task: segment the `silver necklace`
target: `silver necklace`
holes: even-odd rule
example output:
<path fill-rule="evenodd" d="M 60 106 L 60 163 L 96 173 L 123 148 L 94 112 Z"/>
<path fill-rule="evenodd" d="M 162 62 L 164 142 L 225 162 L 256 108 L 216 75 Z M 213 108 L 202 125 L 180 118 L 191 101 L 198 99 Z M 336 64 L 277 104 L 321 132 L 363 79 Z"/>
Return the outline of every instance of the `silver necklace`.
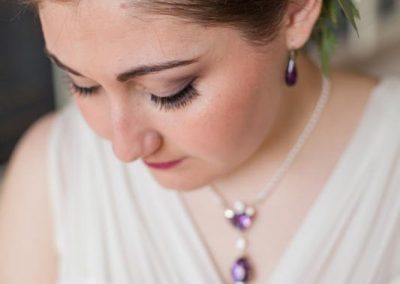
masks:
<path fill-rule="evenodd" d="M 236 243 L 237 248 L 239 251 L 239 255 L 231 267 L 231 275 L 233 283 L 238 284 L 244 284 L 251 280 L 254 275 L 254 269 L 253 269 L 247 253 L 248 245 L 246 234 L 251 227 L 255 220 L 258 207 L 263 203 L 285 174 L 297 156 L 315 127 L 327 103 L 330 93 L 330 80 L 322 75 L 322 88 L 320 97 L 306 125 L 297 141 L 291 149 L 285 159 L 262 191 L 259 192 L 255 199 L 251 202 L 246 203 L 240 200 L 233 202 L 233 206 L 218 192 L 212 184 L 208 187 L 216 201 L 224 210 L 224 216 L 234 227 L 240 233 Z"/>

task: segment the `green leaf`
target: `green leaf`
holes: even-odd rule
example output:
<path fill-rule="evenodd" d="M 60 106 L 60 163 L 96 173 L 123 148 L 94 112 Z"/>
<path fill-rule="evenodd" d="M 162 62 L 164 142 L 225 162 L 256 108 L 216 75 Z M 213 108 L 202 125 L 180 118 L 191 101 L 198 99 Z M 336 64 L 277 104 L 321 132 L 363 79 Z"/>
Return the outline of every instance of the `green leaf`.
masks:
<path fill-rule="evenodd" d="M 347 19 L 348 19 L 355 30 L 358 36 L 359 36 L 359 32 L 356 24 L 355 19 L 360 17 L 359 13 L 357 9 L 353 3 L 349 0 L 337 0 L 339 4 Z"/>
<path fill-rule="evenodd" d="M 360 14 L 358 9 L 354 3 L 350 1 L 350 3 L 353 15 L 356 17 L 354 18 L 360 19 Z"/>
<path fill-rule="evenodd" d="M 336 44 L 336 36 L 333 30 L 328 29 L 322 34 L 321 41 L 321 59 L 322 69 L 325 74 L 328 74 L 329 72 L 330 59 Z"/>
<path fill-rule="evenodd" d="M 334 0 L 330 0 L 329 3 L 329 15 L 330 19 L 335 26 L 337 26 L 338 22 L 338 6 L 336 1 Z"/>
<path fill-rule="evenodd" d="M 320 54 L 321 67 L 324 74 L 328 76 L 329 70 L 330 60 L 336 45 L 336 30 L 338 26 L 338 19 L 341 10 L 347 19 L 359 35 L 356 23 L 356 19 L 360 19 L 360 14 L 357 8 L 351 0 L 324 0 L 320 16 L 316 23 L 312 32 L 311 39 L 317 46 Z"/>

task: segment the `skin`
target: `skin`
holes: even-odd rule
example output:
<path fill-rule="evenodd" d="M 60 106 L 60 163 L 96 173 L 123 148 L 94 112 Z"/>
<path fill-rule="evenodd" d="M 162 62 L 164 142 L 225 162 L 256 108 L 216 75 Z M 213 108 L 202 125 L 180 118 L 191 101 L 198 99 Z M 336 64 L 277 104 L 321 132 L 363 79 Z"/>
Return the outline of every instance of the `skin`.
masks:
<path fill-rule="evenodd" d="M 69 74 L 75 83 L 83 87 L 100 86 L 99 92 L 90 97 L 76 97 L 76 101 L 85 119 L 95 132 L 111 142 L 117 159 L 128 163 L 140 159 L 157 163 L 186 157 L 180 166 L 168 171 L 149 170 L 163 187 L 186 191 L 183 198 L 213 261 L 227 284 L 229 277 L 227 269 L 237 255 L 233 247 L 236 235 L 231 226 L 223 219 L 220 205 L 212 202 L 209 191 L 194 190 L 213 182 L 230 202 L 236 199 L 251 200 L 265 185 L 287 154 L 303 128 L 320 94 L 321 74 L 317 67 L 304 55 L 298 56 L 299 82 L 293 89 L 286 87 L 283 78 L 288 50 L 300 48 L 308 39 L 313 25 L 319 14 L 321 0 L 297 0 L 302 5 L 289 5 L 278 38 L 268 46 L 256 49 L 241 38 L 237 31 L 219 27 L 206 29 L 195 25 L 183 25 L 177 18 L 153 16 L 121 7 L 121 1 L 81 1 L 78 7 L 49 1 L 42 3 L 39 10 L 48 50 L 66 65 L 70 66 L 84 76 Z M 283 179 L 257 213 L 258 218 L 248 237 L 250 245 L 249 252 L 257 273 L 253 284 L 266 282 L 331 173 L 353 134 L 376 80 L 362 76 L 334 71 L 331 77 L 332 86 L 331 97 L 317 126 L 300 154 Z M 53 118 L 49 117 L 33 126 L 18 148 L 6 176 L 0 214 L 0 239 L 0 250 L 6 253 L 0 261 L 0 283 L 53 283 L 57 273 L 57 263 L 50 219 L 51 213 L 46 189 L 47 171 L 35 165 L 46 163 L 46 145 Z M 149 93 L 167 95 L 181 89 L 193 77 L 198 77 L 196 85 L 201 95 L 184 108 L 172 111 L 161 111 L 149 100 Z M 186 59 L 200 57 L 196 64 L 134 79 L 123 83 L 116 80 L 115 76 L 140 64 L 148 64 L 173 59 Z M 34 233 L 42 238 L 40 243 L 27 241 Z M 39 221 L 32 223 L 31 218 Z"/>
<path fill-rule="evenodd" d="M 89 97 L 76 96 L 76 101 L 86 121 L 98 135 L 110 141 L 117 158 L 126 163 L 139 159 L 151 162 L 164 162 L 184 158 L 183 163 L 170 171 L 150 170 L 157 181 L 164 187 L 185 190 L 197 188 L 237 171 L 260 153 L 274 141 L 272 129 L 277 126 L 278 113 L 288 106 L 282 104 L 282 98 L 290 94 L 282 78 L 287 61 L 286 34 L 282 32 L 277 39 L 267 46 L 257 49 L 241 38 L 238 31 L 222 27 L 206 28 L 192 24 L 183 24 L 179 19 L 170 17 L 158 17 L 122 8 L 120 1 L 96 1 L 95 5 L 90 1 L 82 1 L 78 7 L 49 2 L 44 3 L 39 12 L 48 51 L 64 64 L 79 72 L 83 76 L 69 75 L 75 84 L 82 87 L 100 86 L 99 92 Z M 185 107 L 178 110 L 161 111 L 149 99 L 149 93 L 166 96 L 179 90 L 195 77 L 195 85 L 201 95 Z M 138 65 L 193 58 L 200 58 L 194 64 L 132 79 L 126 82 L 118 82 L 115 76 Z"/>

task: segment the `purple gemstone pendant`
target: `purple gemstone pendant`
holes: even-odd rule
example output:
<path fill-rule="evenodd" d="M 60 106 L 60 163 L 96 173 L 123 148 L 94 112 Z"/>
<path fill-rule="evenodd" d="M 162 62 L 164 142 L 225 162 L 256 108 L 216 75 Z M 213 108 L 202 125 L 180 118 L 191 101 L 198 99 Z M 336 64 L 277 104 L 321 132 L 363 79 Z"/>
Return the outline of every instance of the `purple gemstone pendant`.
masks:
<path fill-rule="evenodd" d="M 234 209 L 229 209 L 225 210 L 225 217 L 231 222 L 234 227 L 241 231 L 243 231 L 247 229 L 252 225 L 254 220 L 255 212 L 254 208 L 244 205 L 244 203 L 243 202 L 237 201 L 234 205 Z"/>
<path fill-rule="evenodd" d="M 245 257 L 240 257 L 240 258 L 236 260 L 232 266 L 231 270 L 231 274 L 233 282 L 236 283 L 244 283 L 250 280 L 252 268 L 247 258 Z"/>
<path fill-rule="evenodd" d="M 295 59 L 295 51 L 291 51 L 289 57 L 288 65 L 287 67 L 285 79 L 288 86 L 293 86 L 296 84 L 297 80 L 297 71 Z"/>

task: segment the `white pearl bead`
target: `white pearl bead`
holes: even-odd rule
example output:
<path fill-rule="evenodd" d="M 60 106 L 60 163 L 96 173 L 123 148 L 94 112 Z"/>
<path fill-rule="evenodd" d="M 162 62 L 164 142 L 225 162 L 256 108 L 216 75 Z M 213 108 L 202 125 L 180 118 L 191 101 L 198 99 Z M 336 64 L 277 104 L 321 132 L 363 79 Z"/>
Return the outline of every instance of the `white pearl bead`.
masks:
<path fill-rule="evenodd" d="M 255 209 L 251 207 L 247 207 L 245 211 L 246 215 L 250 216 L 251 218 L 255 213 Z"/>
<path fill-rule="evenodd" d="M 243 213 L 245 209 L 245 207 L 244 203 L 240 201 L 236 201 L 234 204 L 234 208 L 237 213 Z"/>
<path fill-rule="evenodd" d="M 232 219 L 233 218 L 235 214 L 233 210 L 229 209 L 226 209 L 224 213 L 225 218 L 230 219 Z"/>
<path fill-rule="evenodd" d="M 246 239 L 242 238 L 240 238 L 236 241 L 236 245 L 237 249 L 241 250 L 239 251 L 244 251 L 247 247 L 247 243 Z"/>

